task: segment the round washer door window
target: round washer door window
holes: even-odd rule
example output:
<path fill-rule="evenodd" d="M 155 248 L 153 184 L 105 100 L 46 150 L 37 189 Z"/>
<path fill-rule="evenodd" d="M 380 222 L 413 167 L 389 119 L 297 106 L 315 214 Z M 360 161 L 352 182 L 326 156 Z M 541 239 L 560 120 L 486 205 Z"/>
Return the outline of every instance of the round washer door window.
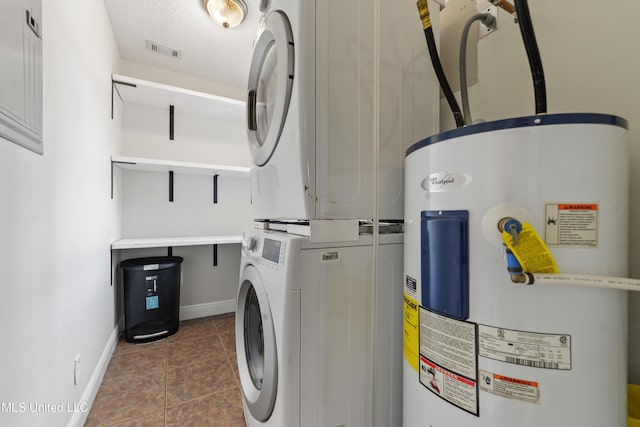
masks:
<path fill-rule="evenodd" d="M 266 17 L 264 30 L 256 42 L 250 68 L 247 99 L 247 132 L 252 158 L 255 165 L 262 166 L 268 162 L 276 148 L 287 116 L 293 83 L 294 61 L 294 53 L 293 38 L 290 24 L 286 16 L 281 11 L 273 11 Z"/>
<path fill-rule="evenodd" d="M 253 418 L 263 422 L 269 419 L 273 411 L 277 392 L 277 357 L 275 336 L 272 316 L 265 289 L 257 269 L 249 264 L 244 270 L 241 277 L 236 314 L 236 346 L 241 386 L 246 405 Z"/>

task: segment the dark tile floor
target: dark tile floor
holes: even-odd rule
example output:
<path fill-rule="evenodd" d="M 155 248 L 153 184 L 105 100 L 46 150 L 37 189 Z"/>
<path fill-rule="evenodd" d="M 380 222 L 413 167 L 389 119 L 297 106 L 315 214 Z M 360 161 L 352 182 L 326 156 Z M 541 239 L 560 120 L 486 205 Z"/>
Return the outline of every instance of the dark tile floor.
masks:
<path fill-rule="evenodd" d="M 181 322 L 178 332 L 164 340 L 138 345 L 127 343 L 122 336 L 118 343 L 90 412 L 85 426 L 142 426 L 146 427 L 185 426 L 206 426 L 245 427 L 235 353 L 234 313 Z"/>

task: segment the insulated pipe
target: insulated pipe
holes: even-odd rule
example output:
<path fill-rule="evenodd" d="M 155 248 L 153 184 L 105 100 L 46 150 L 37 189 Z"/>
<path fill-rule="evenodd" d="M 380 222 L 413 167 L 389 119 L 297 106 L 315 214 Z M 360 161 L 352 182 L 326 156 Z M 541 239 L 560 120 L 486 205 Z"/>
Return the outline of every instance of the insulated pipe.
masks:
<path fill-rule="evenodd" d="M 527 0 L 515 0 L 515 4 L 518 21 L 526 51 L 533 79 L 535 100 L 536 114 L 547 114 L 547 108 L 546 91 L 544 73 L 541 59 L 528 7 Z"/>
<path fill-rule="evenodd" d="M 640 291 L 640 280 L 635 279 L 614 277 L 582 274 L 560 274 L 538 273 L 521 273 L 511 275 L 512 282 L 528 285 L 538 284 L 557 285 L 565 285 L 612 289 L 632 291 Z"/>
<path fill-rule="evenodd" d="M 472 120 L 469 103 L 467 81 L 467 71 L 466 62 L 468 33 L 472 24 L 477 20 L 482 21 L 482 24 L 488 27 L 495 25 L 495 19 L 492 14 L 484 13 L 480 13 L 474 15 L 468 19 L 464 26 L 460 40 L 459 57 L 460 77 L 461 99 L 464 116 L 464 120 L 466 124 L 472 124 Z"/>
<path fill-rule="evenodd" d="M 463 115 L 447 80 L 439 58 L 429 14 L 428 4 L 428 0 L 418 0 L 417 5 L 422 23 L 430 57 L 432 64 L 440 85 L 445 96 L 452 111 L 457 127 L 463 127 L 465 124 Z"/>

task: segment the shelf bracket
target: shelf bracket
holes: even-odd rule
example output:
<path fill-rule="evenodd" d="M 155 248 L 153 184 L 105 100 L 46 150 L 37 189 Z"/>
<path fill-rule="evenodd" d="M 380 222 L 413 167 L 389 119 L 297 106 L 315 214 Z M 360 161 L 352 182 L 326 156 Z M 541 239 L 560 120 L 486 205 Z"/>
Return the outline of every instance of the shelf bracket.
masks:
<path fill-rule="evenodd" d="M 113 200 L 114 192 L 114 169 L 113 161 L 111 161 L 111 182 L 110 195 L 112 200 Z"/>
<path fill-rule="evenodd" d="M 175 109 L 174 105 L 170 105 L 169 114 L 170 112 L 169 127 L 169 139 L 173 141 L 174 139 L 174 121 Z"/>
<path fill-rule="evenodd" d="M 216 204 L 218 203 L 218 179 L 219 175 L 217 174 L 216 173 L 213 177 L 213 203 Z"/>
<path fill-rule="evenodd" d="M 122 97 L 119 92 L 116 85 L 119 84 L 126 86 L 133 87 L 137 87 L 137 85 L 136 84 L 115 80 L 114 81 L 112 77 L 111 106 L 111 119 L 115 118 L 114 117 L 114 93 L 115 91 L 118 95 L 118 96 L 122 101 Z"/>
<path fill-rule="evenodd" d="M 114 193 L 114 173 L 113 171 L 114 163 L 121 164 L 127 164 L 134 165 L 137 163 L 133 162 L 129 162 L 113 161 L 112 159 L 111 164 L 111 199 L 113 199 Z"/>
<path fill-rule="evenodd" d="M 174 173 L 173 171 L 169 171 L 169 202 L 173 202 L 174 200 Z"/>
<path fill-rule="evenodd" d="M 173 255 L 173 247 L 171 246 L 170 245 L 167 249 L 167 255 L 168 257 L 172 257 Z"/>
<path fill-rule="evenodd" d="M 214 267 L 218 265 L 218 246 L 217 244 L 213 244 L 213 265 Z"/>

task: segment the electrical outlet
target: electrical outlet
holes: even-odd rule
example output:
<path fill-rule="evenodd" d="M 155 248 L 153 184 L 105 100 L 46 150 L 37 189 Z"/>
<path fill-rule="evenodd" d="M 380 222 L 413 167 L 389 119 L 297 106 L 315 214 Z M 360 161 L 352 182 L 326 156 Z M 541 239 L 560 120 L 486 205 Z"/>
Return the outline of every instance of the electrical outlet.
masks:
<path fill-rule="evenodd" d="M 485 25 L 479 20 L 479 38 L 482 38 L 492 33 L 497 30 L 498 8 L 495 6 L 490 4 L 482 9 L 479 9 L 479 13 L 487 13 L 491 14 L 494 18 L 493 24 L 489 26 Z"/>
<path fill-rule="evenodd" d="M 73 376 L 74 386 L 78 385 L 80 381 L 80 366 L 81 356 L 79 353 L 74 360 L 74 362 L 73 367 L 74 365 Z"/>

